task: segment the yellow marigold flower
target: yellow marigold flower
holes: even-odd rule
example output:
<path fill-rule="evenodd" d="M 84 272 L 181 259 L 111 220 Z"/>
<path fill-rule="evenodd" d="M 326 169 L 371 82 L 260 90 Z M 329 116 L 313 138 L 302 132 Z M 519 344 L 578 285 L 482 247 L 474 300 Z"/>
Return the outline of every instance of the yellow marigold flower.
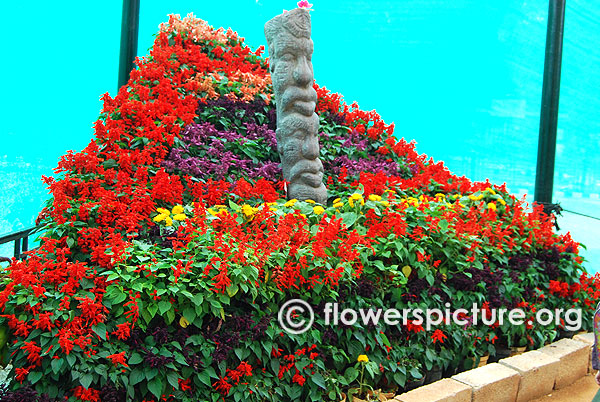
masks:
<path fill-rule="evenodd" d="M 341 200 L 341 198 L 337 198 L 333 200 L 333 204 L 339 203 Z"/>
<path fill-rule="evenodd" d="M 176 213 L 173 217 L 174 220 L 181 221 L 185 220 L 188 217 L 185 214 L 181 213 L 177 214 Z"/>
<path fill-rule="evenodd" d="M 492 202 L 491 202 L 487 204 L 487 208 L 495 211 L 496 209 L 496 204 Z"/>
<path fill-rule="evenodd" d="M 315 201 L 311 199 L 308 199 L 304 201 L 311 204 L 313 204 L 317 203 Z"/>
<path fill-rule="evenodd" d="M 313 207 L 313 212 L 317 215 L 318 215 L 322 214 L 325 210 L 322 206 L 316 205 L 318 206 Z"/>
<path fill-rule="evenodd" d="M 242 207 L 242 212 L 246 218 L 251 218 L 256 213 L 256 209 L 247 204 L 244 204 Z"/>
<path fill-rule="evenodd" d="M 413 197 L 408 197 L 407 202 L 408 200 L 408 203 L 413 205 L 414 206 L 418 206 L 419 204 L 419 200 Z"/>
<path fill-rule="evenodd" d="M 381 201 L 381 205 L 383 205 L 385 207 L 389 207 L 390 203 L 387 201 Z"/>
<path fill-rule="evenodd" d="M 184 210 L 183 206 L 179 205 L 175 205 L 172 210 L 172 214 L 176 215 L 181 214 L 183 214 Z"/>
<path fill-rule="evenodd" d="M 434 195 L 436 196 L 434 197 L 441 198 L 446 198 L 446 195 L 442 193 L 438 193 Z"/>
<path fill-rule="evenodd" d="M 207 210 L 211 215 L 216 216 L 219 212 L 214 210 L 213 208 L 208 208 L 208 210 Z"/>
<path fill-rule="evenodd" d="M 290 199 L 292 200 L 288 200 L 284 205 L 286 207 L 293 207 L 297 201 L 297 199 Z"/>
<path fill-rule="evenodd" d="M 344 203 L 342 202 L 337 202 L 333 204 L 333 207 L 338 208 L 339 208 L 343 207 Z"/>
<path fill-rule="evenodd" d="M 363 199 L 363 195 L 359 193 L 355 193 L 350 196 L 350 199 L 355 200 L 359 200 Z"/>
<path fill-rule="evenodd" d="M 213 207 L 220 209 L 224 209 L 228 208 L 224 205 L 220 204 L 216 205 Z"/>
<path fill-rule="evenodd" d="M 153 218 L 153 221 L 158 223 L 166 219 L 168 215 L 163 214 L 159 214 Z"/>
<path fill-rule="evenodd" d="M 159 212 L 161 214 L 168 215 L 166 216 L 170 215 L 170 211 L 164 208 L 157 208 L 157 212 Z"/>
<path fill-rule="evenodd" d="M 492 194 L 492 195 L 496 195 L 496 193 L 492 188 L 488 187 L 487 189 L 486 187 L 486 191 Z"/>
<path fill-rule="evenodd" d="M 368 196 L 369 200 L 376 202 L 377 201 L 381 201 L 381 196 L 374 194 L 372 194 Z"/>
<path fill-rule="evenodd" d="M 354 206 L 354 202 L 352 198 L 349 198 L 348 201 L 349 205 L 353 208 Z"/>
<path fill-rule="evenodd" d="M 506 205 L 506 203 L 504 199 L 500 198 L 496 201 L 498 201 L 500 203 L 504 206 Z"/>
<path fill-rule="evenodd" d="M 173 222 L 172 218 L 171 217 L 167 217 L 166 216 L 165 221 L 166 226 L 172 226 Z"/>
<path fill-rule="evenodd" d="M 364 355 L 359 355 L 357 359 L 358 362 L 365 363 L 369 362 L 368 356 L 363 354 Z"/>

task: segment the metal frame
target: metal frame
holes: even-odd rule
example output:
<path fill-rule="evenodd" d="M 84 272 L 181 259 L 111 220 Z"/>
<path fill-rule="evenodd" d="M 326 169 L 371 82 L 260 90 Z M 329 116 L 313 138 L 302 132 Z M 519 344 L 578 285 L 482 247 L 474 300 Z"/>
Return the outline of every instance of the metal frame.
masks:
<path fill-rule="evenodd" d="M 558 115 L 560 88 L 561 67 L 564 30 L 565 6 L 566 0 L 549 0 L 549 6 L 544 69 L 538 150 L 536 174 L 535 193 L 534 199 L 536 203 L 542 204 L 547 212 L 555 208 L 552 202 Z"/>
<path fill-rule="evenodd" d="M 25 229 L 8 234 L 0 237 L 0 245 L 11 242 L 14 242 L 14 248 L 13 257 L 17 259 L 22 259 L 25 252 L 29 250 L 29 236 L 32 235 L 36 228 L 37 227 L 31 227 L 26 229 Z M 5 257 L 0 257 L 0 262 L 10 262 L 12 259 Z"/>
<path fill-rule="evenodd" d="M 121 32 L 120 57 L 118 79 L 118 89 L 127 83 L 130 73 L 134 67 L 134 61 L 137 54 L 139 25 L 140 0 L 124 0 L 123 3 Z"/>

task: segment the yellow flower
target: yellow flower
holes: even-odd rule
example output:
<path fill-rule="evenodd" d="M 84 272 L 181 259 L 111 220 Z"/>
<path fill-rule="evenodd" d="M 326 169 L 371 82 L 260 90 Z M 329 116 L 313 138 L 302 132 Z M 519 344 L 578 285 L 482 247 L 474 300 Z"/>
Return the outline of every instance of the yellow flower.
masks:
<path fill-rule="evenodd" d="M 170 211 L 164 208 L 157 208 L 157 212 L 159 212 L 161 214 L 168 215 L 166 216 L 170 215 Z"/>
<path fill-rule="evenodd" d="M 308 199 L 304 201 L 311 204 L 313 204 L 317 203 L 315 201 L 311 199 Z"/>
<path fill-rule="evenodd" d="M 491 202 L 487 204 L 488 209 L 494 210 L 495 212 L 496 208 L 496 204 L 492 202 Z"/>
<path fill-rule="evenodd" d="M 354 207 L 354 203 L 352 198 L 349 198 L 348 202 L 349 204 L 352 208 Z"/>
<path fill-rule="evenodd" d="M 383 205 L 385 207 L 389 207 L 390 203 L 387 201 L 381 201 L 381 205 Z"/>
<path fill-rule="evenodd" d="M 446 198 L 446 195 L 442 193 L 438 193 L 434 195 L 436 196 L 434 197 L 441 198 Z"/>
<path fill-rule="evenodd" d="M 166 226 L 172 226 L 173 222 L 172 218 L 171 217 L 167 217 L 166 216 L 165 221 Z"/>
<path fill-rule="evenodd" d="M 377 201 L 381 201 L 381 196 L 374 194 L 372 194 L 368 196 L 369 200 L 376 202 Z"/>
<path fill-rule="evenodd" d="M 184 210 L 183 206 L 179 205 L 175 205 L 172 210 L 172 214 L 176 215 L 181 214 L 183 214 Z"/>
<path fill-rule="evenodd" d="M 363 195 L 359 193 L 355 193 L 350 196 L 350 199 L 355 200 L 359 200 L 363 199 Z"/>
<path fill-rule="evenodd" d="M 283 205 L 286 207 L 293 207 L 294 205 L 297 201 L 297 199 L 292 199 L 288 201 Z"/>
<path fill-rule="evenodd" d="M 245 204 L 242 207 L 242 212 L 247 219 L 252 218 L 255 214 L 257 211 L 257 209 L 250 206 L 251 205 Z"/>
<path fill-rule="evenodd" d="M 337 202 L 333 204 L 333 207 L 338 208 L 339 208 L 343 207 L 344 203 L 342 202 Z"/>
<path fill-rule="evenodd" d="M 153 221 L 158 223 L 164 220 L 169 216 L 164 214 L 159 214 L 153 218 Z"/>
<path fill-rule="evenodd" d="M 207 210 L 211 215 L 216 216 L 219 212 L 214 210 L 213 208 L 208 208 L 208 210 Z"/>
<path fill-rule="evenodd" d="M 492 194 L 492 195 L 496 195 L 496 193 L 492 188 L 488 187 L 487 189 L 486 187 L 486 191 Z"/>
<path fill-rule="evenodd" d="M 188 217 L 185 214 L 181 213 L 177 214 L 176 213 L 173 217 L 174 220 L 181 221 L 185 220 Z"/>
<path fill-rule="evenodd" d="M 504 199 L 500 198 L 496 201 L 498 201 L 500 203 L 504 206 L 506 205 L 506 203 Z"/>
<path fill-rule="evenodd" d="M 318 215 L 322 214 L 325 210 L 322 206 L 316 205 L 318 206 L 313 207 L 313 212 L 317 215 Z"/>
<path fill-rule="evenodd" d="M 333 200 L 333 204 L 339 203 L 341 200 L 341 198 L 337 198 Z"/>
<path fill-rule="evenodd" d="M 364 355 L 359 355 L 357 359 L 358 362 L 365 363 L 369 362 L 368 356 L 363 354 Z"/>

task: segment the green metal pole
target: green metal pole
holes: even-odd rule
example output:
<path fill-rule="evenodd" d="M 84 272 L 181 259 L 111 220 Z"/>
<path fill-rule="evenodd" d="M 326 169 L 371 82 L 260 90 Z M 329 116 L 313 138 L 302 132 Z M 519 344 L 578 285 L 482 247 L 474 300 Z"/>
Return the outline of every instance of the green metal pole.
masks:
<path fill-rule="evenodd" d="M 565 0 L 550 0 L 549 5 L 544 72 L 543 80 L 542 99 L 536 175 L 535 194 L 534 201 L 547 207 L 551 207 L 552 201 L 556 143 L 559 101 L 562 53 L 565 10 Z"/>
<path fill-rule="evenodd" d="M 140 0 L 123 0 L 122 23 L 121 32 L 120 55 L 118 81 L 118 88 L 126 84 L 129 78 L 129 74 L 134 67 L 134 61 L 137 54 L 138 40 L 139 20 Z"/>

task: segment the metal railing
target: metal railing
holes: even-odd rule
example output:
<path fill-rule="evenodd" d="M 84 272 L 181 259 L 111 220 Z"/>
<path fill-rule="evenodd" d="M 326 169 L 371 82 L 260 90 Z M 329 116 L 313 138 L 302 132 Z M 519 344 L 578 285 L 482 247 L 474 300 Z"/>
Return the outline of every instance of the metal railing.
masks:
<path fill-rule="evenodd" d="M 30 237 L 37 227 L 32 227 L 24 229 L 6 235 L 0 236 L 0 245 L 12 242 L 14 242 L 14 248 L 13 257 L 17 259 L 21 259 L 25 252 L 29 250 L 29 235 Z M 0 262 L 11 262 L 11 258 L 5 257 L 0 256 Z"/>

